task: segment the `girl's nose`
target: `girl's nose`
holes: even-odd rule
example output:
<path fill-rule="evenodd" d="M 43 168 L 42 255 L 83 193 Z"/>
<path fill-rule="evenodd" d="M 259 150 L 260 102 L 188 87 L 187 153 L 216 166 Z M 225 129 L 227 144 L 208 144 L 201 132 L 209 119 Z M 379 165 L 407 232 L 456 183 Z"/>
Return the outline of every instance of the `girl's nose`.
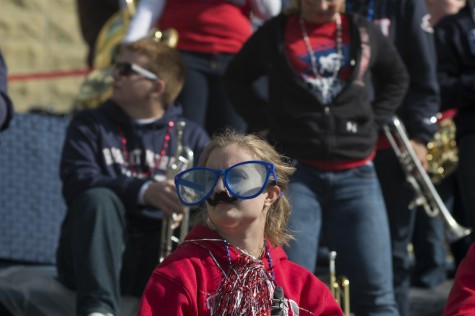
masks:
<path fill-rule="evenodd" d="M 215 187 L 214 188 L 214 192 L 220 192 L 227 191 L 227 190 L 224 184 L 224 177 L 222 174 L 218 179 L 218 180 Z"/>

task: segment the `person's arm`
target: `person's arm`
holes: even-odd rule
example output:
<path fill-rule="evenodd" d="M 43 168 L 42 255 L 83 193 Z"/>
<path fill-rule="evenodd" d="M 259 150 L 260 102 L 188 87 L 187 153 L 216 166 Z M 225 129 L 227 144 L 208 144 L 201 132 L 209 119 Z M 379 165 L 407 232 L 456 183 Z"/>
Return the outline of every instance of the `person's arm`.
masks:
<path fill-rule="evenodd" d="M 417 140 L 425 144 L 431 140 L 438 127 L 432 119 L 440 109 L 439 88 L 436 75 L 437 65 L 437 57 L 435 49 L 433 34 L 424 29 L 421 25 L 423 17 L 427 15 L 427 9 L 423 1 L 404 1 L 405 5 L 398 13 L 398 25 L 396 42 L 396 46 L 404 62 L 409 73 L 409 88 L 398 114 L 405 125 L 410 139 Z"/>
<path fill-rule="evenodd" d="M 437 75 L 441 89 L 442 104 L 460 109 L 474 107 L 475 91 L 475 72 L 468 72 L 462 64 L 460 54 L 463 54 L 463 43 L 468 35 L 463 33 L 455 24 L 454 16 L 443 20 L 437 24 L 434 31 L 436 46 L 438 57 L 438 71 Z"/>
<path fill-rule="evenodd" d="M 60 167 L 60 174 L 63 185 L 63 194 L 68 205 L 70 205 L 79 194 L 90 188 L 99 187 L 109 188 L 113 191 L 120 197 L 127 208 L 135 209 L 138 203 L 138 198 L 140 190 L 146 179 L 139 179 L 123 175 L 119 177 L 107 174 L 104 170 L 107 166 L 102 165 L 102 150 L 100 142 L 98 138 L 98 125 L 93 123 L 92 120 L 79 112 L 72 120 L 68 128 L 62 152 Z"/>
<path fill-rule="evenodd" d="M 447 300 L 443 316 L 468 316 L 475 315 L 475 244 L 472 244 L 468 251 L 466 256 L 462 261 L 457 269 L 453 284 Z"/>
<path fill-rule="evenodd" d="M 123 40 L 124 43 L 128 43 L 145 37 L 150 30 L 156 23 L 160 18 L 166 3 L 166 0 L 140 0 L 137 10 L 131 20 L 125 36 Z"/>
<path fill-rule="evenodd" d="M 277 50 L 271 38 L 275 30 L 267 23 L 256 31 L 247 41 L 229 64 L 225 74 L 225 89 L 229 99 L 237 111 L 247 122 L 249 132 L 256 132 L 264 130 L 269 127 L 268 116 L 266 112 L 269 107 L 268 101 L 252 87 L 254 82 L 262 76 L 266 74 L 269 57 L 276 54 L 273 50 Z"/>
<path fill-rule="evenodd" d="M 7 67 L 4 60 L 2 53 L 0 51 L 0 131 L 4 130 L 8 127 L 11 120 L 13 116 L 13 104 L 7 93 Z"/>
<path fill-rule="evenodd" d="M 372 54 L 374 54 L 375 61 L 371 71 L 374 81 L 378 83 L 375 92 L 373 103 L 376 124 L 380 129 L 383 124 L 387 123 L 389 118 L 394 114 L 401 104 L 408 87 L 409 77 L 405 66 L 401 58 L 393 44 L 377 29 L 373 25 L 369 25 L 371 45 L 373 49 Z"/>
<path fill-rule="evenodd" d="M 282 9 L 282 5 L 281 1 L 273 0 L 250 0 L 251 7 L 252 11 L 255 16 L 263 21 L 264 21 L 279 14 L 280 13 Z"/>

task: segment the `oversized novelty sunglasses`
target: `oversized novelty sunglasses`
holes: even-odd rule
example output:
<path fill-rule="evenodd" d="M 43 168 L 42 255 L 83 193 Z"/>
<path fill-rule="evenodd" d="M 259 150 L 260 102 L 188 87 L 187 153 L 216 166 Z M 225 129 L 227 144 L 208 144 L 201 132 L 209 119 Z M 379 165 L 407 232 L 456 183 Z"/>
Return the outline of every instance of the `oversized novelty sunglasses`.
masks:
<path fill-rule="evenodd" d="M 138 65 L 132 63 L 126 62 L 116 62 L 114 65 L 114 71 L 118 71 L 116 72 L 121 76 L 129 76 L 134 73 L 140 74 L 141 75 L 147 79 L 156 81 L 160 78 L 155 74 L 144 68 Z"/>
<path fill-rule="evenodd" d="M 257 196 L 263 192 L 269 183 L 269 179 L 271 174 L 273 175 L 273 180 L 271 184 L 275 185 L 277 182 L 277 177 L 273 163 L 262 161 L 247 161 L 236 164 L 226 169 L 215 169 L 198 167 L 186 170 L 176 175 L 175 179 L 175 183 L 179 199 L 185 206 L 194 206 L 198 205 L 207 199 L 213 192 L 221 176 L 223 176 L 224 185 L 230 194 L 239 199 L 251 199 Z"/>

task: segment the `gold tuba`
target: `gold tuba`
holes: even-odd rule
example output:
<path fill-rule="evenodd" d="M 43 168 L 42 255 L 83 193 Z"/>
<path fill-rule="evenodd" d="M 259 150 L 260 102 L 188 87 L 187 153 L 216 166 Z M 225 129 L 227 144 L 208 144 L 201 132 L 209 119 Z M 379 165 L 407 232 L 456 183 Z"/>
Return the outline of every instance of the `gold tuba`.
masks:
<path fill-rule="evenodd" d="M 350 316 L 350 292 L 349 294 L 350 287 L 350 283 L 348 279 L 344 276 L 336 277 L 336 273 L 335 264 L 337 254 L 335 251 L 331 251 L 329 255 L 329 262 L 330 284 L 330 289 L 332 294 L 342 309 L 344 316 Z"/>
<path fill-rule="evenodd" d="M 186 209 L 181 223 L 177 220 L 177 216 L 174 212 L 171 217 L 164 215 L 162 222 L 161 238 L 160 243 L 159 258 L 159 262 L 162 262 L 173 250 L 173 243 L 177 244 L 182 241 L 183 241 L 188 231 L 189 225 L 189 209 Z M 177 131 L 177 146 L 174 159 L 169 165 L 167 169 L 167 179 L 172 179 L 183 169 L 192 167 L 194 159 L 194 154 L 192 150 L 182 144 L 183 133 L 186 123 L 184 120 L 180 120 L 175 124 Z M 180 227 L 179 237 L 174 236 L 174 231 L 179 225 Z"/>
<path fill-rule="evenodd" d="M 136 10 L 136 4 L 137 0 L 121 0 L 125 2 L 124 8 L 109 18 L 102 28 L 96 40 L 94 60 L 94 68 L 85 79 L 81 85 L 79 90 L 79 94 L 74 103 L 73 107 L 77 110 L 93 108 L 108 99 L 112 94 L 112 81 L 113 63 L 123 39 L 126 34 L 130 21 Z M 174 29 L 169 29 L 162 31 L 156 29 L 152 29 L 147 36 L 152 38 L 159 42 L 174 48 L 178 41 L 178 32 Z"/>
<path fill-rule="evenodd" d="M 442 119 L 439 112 L 437 119 L 439 129 L 436 133 L 431 141 L 427 145 L 428 154 L 427 155 L 427 159 L 429 166 L 428 173 L 433 183 L 437 184 L 454 172 L 457 168 L 458 162 L 458 150 L 455 138 L 456 134 L 456 128 L 455 124 L 451 118 Z"/>
<path fill-rule="evenodd" d="M 457 223 L 448 210 L 440 197 L 431 180 L 418 159 L 410 143 L 403 124 L 397 117 L 393 117 L 391 121 L 383 126 L 384 132 L 397 156 L 399 160 L 407 180 L 416 193 L 415 199 L 410 203 L 409 207 L 422 206 L 428 216 L 435 217 L 440 215 L 446 227 L 446 236 L 449 243 L 453 242 L 470 234 L 472 230 Z"/>

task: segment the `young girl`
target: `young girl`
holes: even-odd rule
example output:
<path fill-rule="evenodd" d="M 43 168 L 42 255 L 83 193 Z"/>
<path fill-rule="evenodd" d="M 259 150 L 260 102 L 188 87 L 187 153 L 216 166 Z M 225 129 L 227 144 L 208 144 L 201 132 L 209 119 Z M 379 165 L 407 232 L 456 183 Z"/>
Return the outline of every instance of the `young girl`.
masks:
<path fill-rule="evenodd" d="M 342 311 L 326 286 L 307 270 L 289 261 L 281 246 L 292 238 L 286 230 L 290 207 L 284 191 L 287 187 L 288 177 L 295 169 L 284 163 L 279 155 L 269 144 L 253 135 L 245 135 L 228 131 L 221 135 L 214 137 L 201 156 L 201 167 L 189 169 L 177 175 L 175 181 L 181 202 L 189 206 L 205 203 L 206 207 L 201 213 L 197 224 L 178 249 L 165 259 L 156 269 L 150 279 L 143 295 L 138 315 L 272 315 L 342 315 Z"/>

